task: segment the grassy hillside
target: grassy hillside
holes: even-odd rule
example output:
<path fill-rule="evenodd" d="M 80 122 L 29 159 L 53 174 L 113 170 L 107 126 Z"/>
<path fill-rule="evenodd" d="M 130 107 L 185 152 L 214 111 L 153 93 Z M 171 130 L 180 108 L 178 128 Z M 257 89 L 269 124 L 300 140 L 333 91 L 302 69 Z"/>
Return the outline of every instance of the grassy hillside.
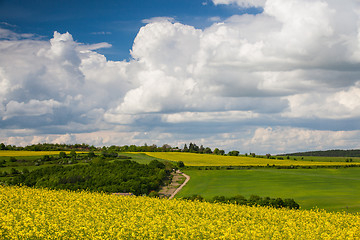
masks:
<path fill-rule="evenodd" d="M 98 193 L 59 191 L 54 191 L 21 187 L 8 187 L 0 186 L 0 235 L 4 239 L 255 239 L 360 239 L 360 232 L 358 228 L 360 224 L 360 214 L 330 213 L 322 211 L 314 211 L 279 209 L 271 209 L 260 207 L 252 207 L 223 204 L 214 204 L 202 202 L 193 202 L 142 197 L 117 196 Z"/>
<path fill-rule="evenodd" d="M 278 160 L 276 159 L 261 158 L 244 156 L 227 156 L 207 154 L 184 153 L 180 152 L 147 152 L 146 154 L 150 156 L 162 159 L 176 162 L 181 160 L 187 166 L 268 166 L 266 165 L 274 166 L 272 165 L 279 166 L 320 166 L 343 165 L 347 165 L 351 164 L 356 165 L 360 165 L 360 162 L 350 162 L 342 161 L 338 162 L 334 161 L 333 162 L 325 161 L 314 161 L 308 160 L 308 161 L 289 159 Z"/>
<path fill-rule="evenodd" d="M 18 171 L 23 172 L 24 169 L 31 171 L 45 167 L 61 165 L 66 166 L 81 165 L 89 163 L 91 160 L 87 157 L 89 152 L 76 152 L 77 156 L 77 160 L 70 164 L 60 164 L 61 160 L 57 159 L 59 155 L 60 151 L 18 151 L 0 150 L 0 183 L 2 179 L 1 174 L 5 172 L 10 173 L 12 169 L 16 169 Z M 121 153 L 121 157 L 122 156 L 130 157 L 132 160 L 142 164 L 147 164 L 156 159 L 143 153 Z M 42 159 L 46 155 L 55 157 L 52 161 L 39 161 L 39 159 Z M 69 156 L 70 152 L 68 151 L 63 151 Z M 15 161 L 11 161 L 11 158 L 15 158 Z M 111 159 L 107 159 L 107 161 L 112 161 Z M 100 152 L 95 155 L 99 156 Z"/>
<path fill-rule="evenodd" d="M 292 198 L 303 208 L 308 209 L 315 207 L 326 209 L 332 211 L 347 211 L 351 212 L 360 211 L 360 168 L 341 168 L 339 169 L 261 169 L 237 170 L 195 170 L 185 171 L 192 178 L 189 182 L 176 197 L 184 197 L 198 194 L 209 199 L 218 195 L 222 195 L 230 197 L 239 194 L 248 197 L 253 194 L 255 194 L 263 197 L 267 196 L 271 197 Z"/>

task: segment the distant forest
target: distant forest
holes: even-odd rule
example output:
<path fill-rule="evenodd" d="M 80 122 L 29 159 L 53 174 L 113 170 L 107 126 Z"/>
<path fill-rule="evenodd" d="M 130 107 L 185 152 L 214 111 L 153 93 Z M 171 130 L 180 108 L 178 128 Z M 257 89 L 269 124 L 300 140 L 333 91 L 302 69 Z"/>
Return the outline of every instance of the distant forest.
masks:
<path fill-rule="evenodd" d="M 351 150 L 332 150 L 320 151 L 316 151 L 300 152 L 287 154 L 279 155 L 280 156 L 315 156 L 334 157 L 360 157 L 360 149 L 355 149 Z"/>
<path fill-rule="evenodd" d="M 12 150 L 19 151 L 23 150 L 30 151 L 69 151 L 73 150 L 82 151 L 90 151 L 113 152 L 186 152 L 206 154 L 211 154 L 224 155 L 226 151 L 215 148 L 214 151 L 210 148 L 202 145 L 199 146 L 194 143 L 190 143 L 189 145 L 185 144 L 183 148 L 175 147 L 165 144 L 163 146 L 151 145 L 146 144 L 142 146 L 131 145 L 117 146 L 113 145 L 109 147 L 104 146 L 102 147 L 97 147 L 83 143 L 81 144 L 58 144 L 46 143 L 29 145 L 24 147 L 11 145 L 5 145 L 4 143 L 0 143 L 0 150 Z M 232 151 L 228 153 L 230 154 L 239 155 L 239 151 Z"/>

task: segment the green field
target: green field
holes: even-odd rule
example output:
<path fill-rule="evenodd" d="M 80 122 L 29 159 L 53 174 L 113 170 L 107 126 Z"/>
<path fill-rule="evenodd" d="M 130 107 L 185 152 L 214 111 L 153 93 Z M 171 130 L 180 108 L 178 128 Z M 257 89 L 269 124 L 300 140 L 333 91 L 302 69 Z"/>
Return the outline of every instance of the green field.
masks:
<path fill-rule="evenodd" d="M 258 157 L 244 156 L 228 156 L 208 154 L 185 153 L 181 152 L 147 152 L 146 154 L 150 156 L 170 161 L 176 162 L 181 161 L 187 166 L 255 166 L 253 167 L 262 166 L 320 166 L 327 166 L 352 165 L 356 165 L 360 166 L 360 163 L 352 160 L 354 162 L 346 162 L 346 158 L 334 158 L 312 157 L 304 157 L 304 160 L 301 160 L 301 157 L 286 159 L 286 157 L 281 157 L 284 159 L 269 159 L 263 156 Z M 319 161 L 316 159 L 319 158 Z"/>
<path fill-rule="evenodd" d="M 150 156 L 144 153 L 134 153 L 120 152 L 119 155 L 131 157 L 131 160 L 143 164 L 147 164 L 151 162 L 153 160 L 162 160 L 155 157 Z"/>
<path fill-rule="evenodd" d="M 360 211 L 360 168 L 348 168 L 330 169 L 260 169 L 238 170 L 189 170 L 184 172 L 192 177 L 187 185 L 182 189 L 176 197 L 184 197 L 198 194 L 208 199 L 216 195 L 233 196 L 239 194 L 248 197 L 253 194 L 263 197 L 269 196 L 270 197 L 293 198 L 304 209 L 310 209 L 316 207 L 332 211 L 342 211 L 353 212 Z"/>

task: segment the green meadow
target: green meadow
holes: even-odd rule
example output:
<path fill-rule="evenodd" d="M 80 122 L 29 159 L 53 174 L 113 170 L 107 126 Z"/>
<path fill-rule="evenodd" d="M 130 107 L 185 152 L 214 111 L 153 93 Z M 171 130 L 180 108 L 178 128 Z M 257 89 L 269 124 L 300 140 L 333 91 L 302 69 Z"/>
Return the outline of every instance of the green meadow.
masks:
<path fill-rule="evenodd" d="M 360 168 L 356 167 L 352 168 L 340 168 L 336 169 L 332 168 L 312 169 L 278 169 L 256 168 L 244 170 L 188 170 L 184 172 L 192 177 L 187 185 L 175 196 L 179 198 L 197 194 L 209 199 L 218 195 L 223 195 L 229 197 L 237 195 L 242 195 L 248 197 L 253 194 L 263 197 L 270 196 L 268 197 L 293 198 L 304 209 L 318 208 L 325 209 L 329 211 L 338 211 L 355 212 L 360 211 Z"/>

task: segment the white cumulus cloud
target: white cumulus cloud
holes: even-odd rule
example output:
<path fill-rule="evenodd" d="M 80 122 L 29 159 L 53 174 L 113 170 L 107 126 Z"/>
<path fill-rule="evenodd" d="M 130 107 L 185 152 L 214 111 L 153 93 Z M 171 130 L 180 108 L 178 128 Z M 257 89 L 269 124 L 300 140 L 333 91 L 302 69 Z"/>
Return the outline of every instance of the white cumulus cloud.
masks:
<path fill-rule="evenodd" d="M 34 140 L 29 136 L 39 136 L 34 141 L 78 141 L 84 139 L 96 143 L 115 143 L 120 136 L 132 143 L 152 142 L 149 136 L 170 143 L 178 143 L 193 139 L 209 145 L 227 143 L 230 147 L 249 148 L 255 145 L 272 153 L 302 146 L 315 149 L 323 148 L 357 146 L 350 141 L 357 141 L 360 115 L 360 50 L 359 1 L 289 0 L 246 1 L 242 0 L 212 0 L 215 5 L 230 4 L 234 7 L 260 7 L 264 10 L 256 15 L 235 15 L 227 19 L 213 18 L 213 25 L 203 29 L 180 23 L 169 17 L 161 17 L 144 20 L 131 49 L 132 60 L 110 61 L 95 50 L 112 47 L 109 43 L 87 44 L 74 41 L 72 34 L 55 32 L 51 40 L 41 40 L 2 29 L 0 35 L 0 122 L 4 138 L 21 143 Z M 7 129 L 25 129 L 24 132 L 12 132 Z M 290 141 L 281 140 L 288 132 Z M 106 137 L 112 129 L 116 132 Z M 326 139 L 336 139 L 336 143 Z"/>

